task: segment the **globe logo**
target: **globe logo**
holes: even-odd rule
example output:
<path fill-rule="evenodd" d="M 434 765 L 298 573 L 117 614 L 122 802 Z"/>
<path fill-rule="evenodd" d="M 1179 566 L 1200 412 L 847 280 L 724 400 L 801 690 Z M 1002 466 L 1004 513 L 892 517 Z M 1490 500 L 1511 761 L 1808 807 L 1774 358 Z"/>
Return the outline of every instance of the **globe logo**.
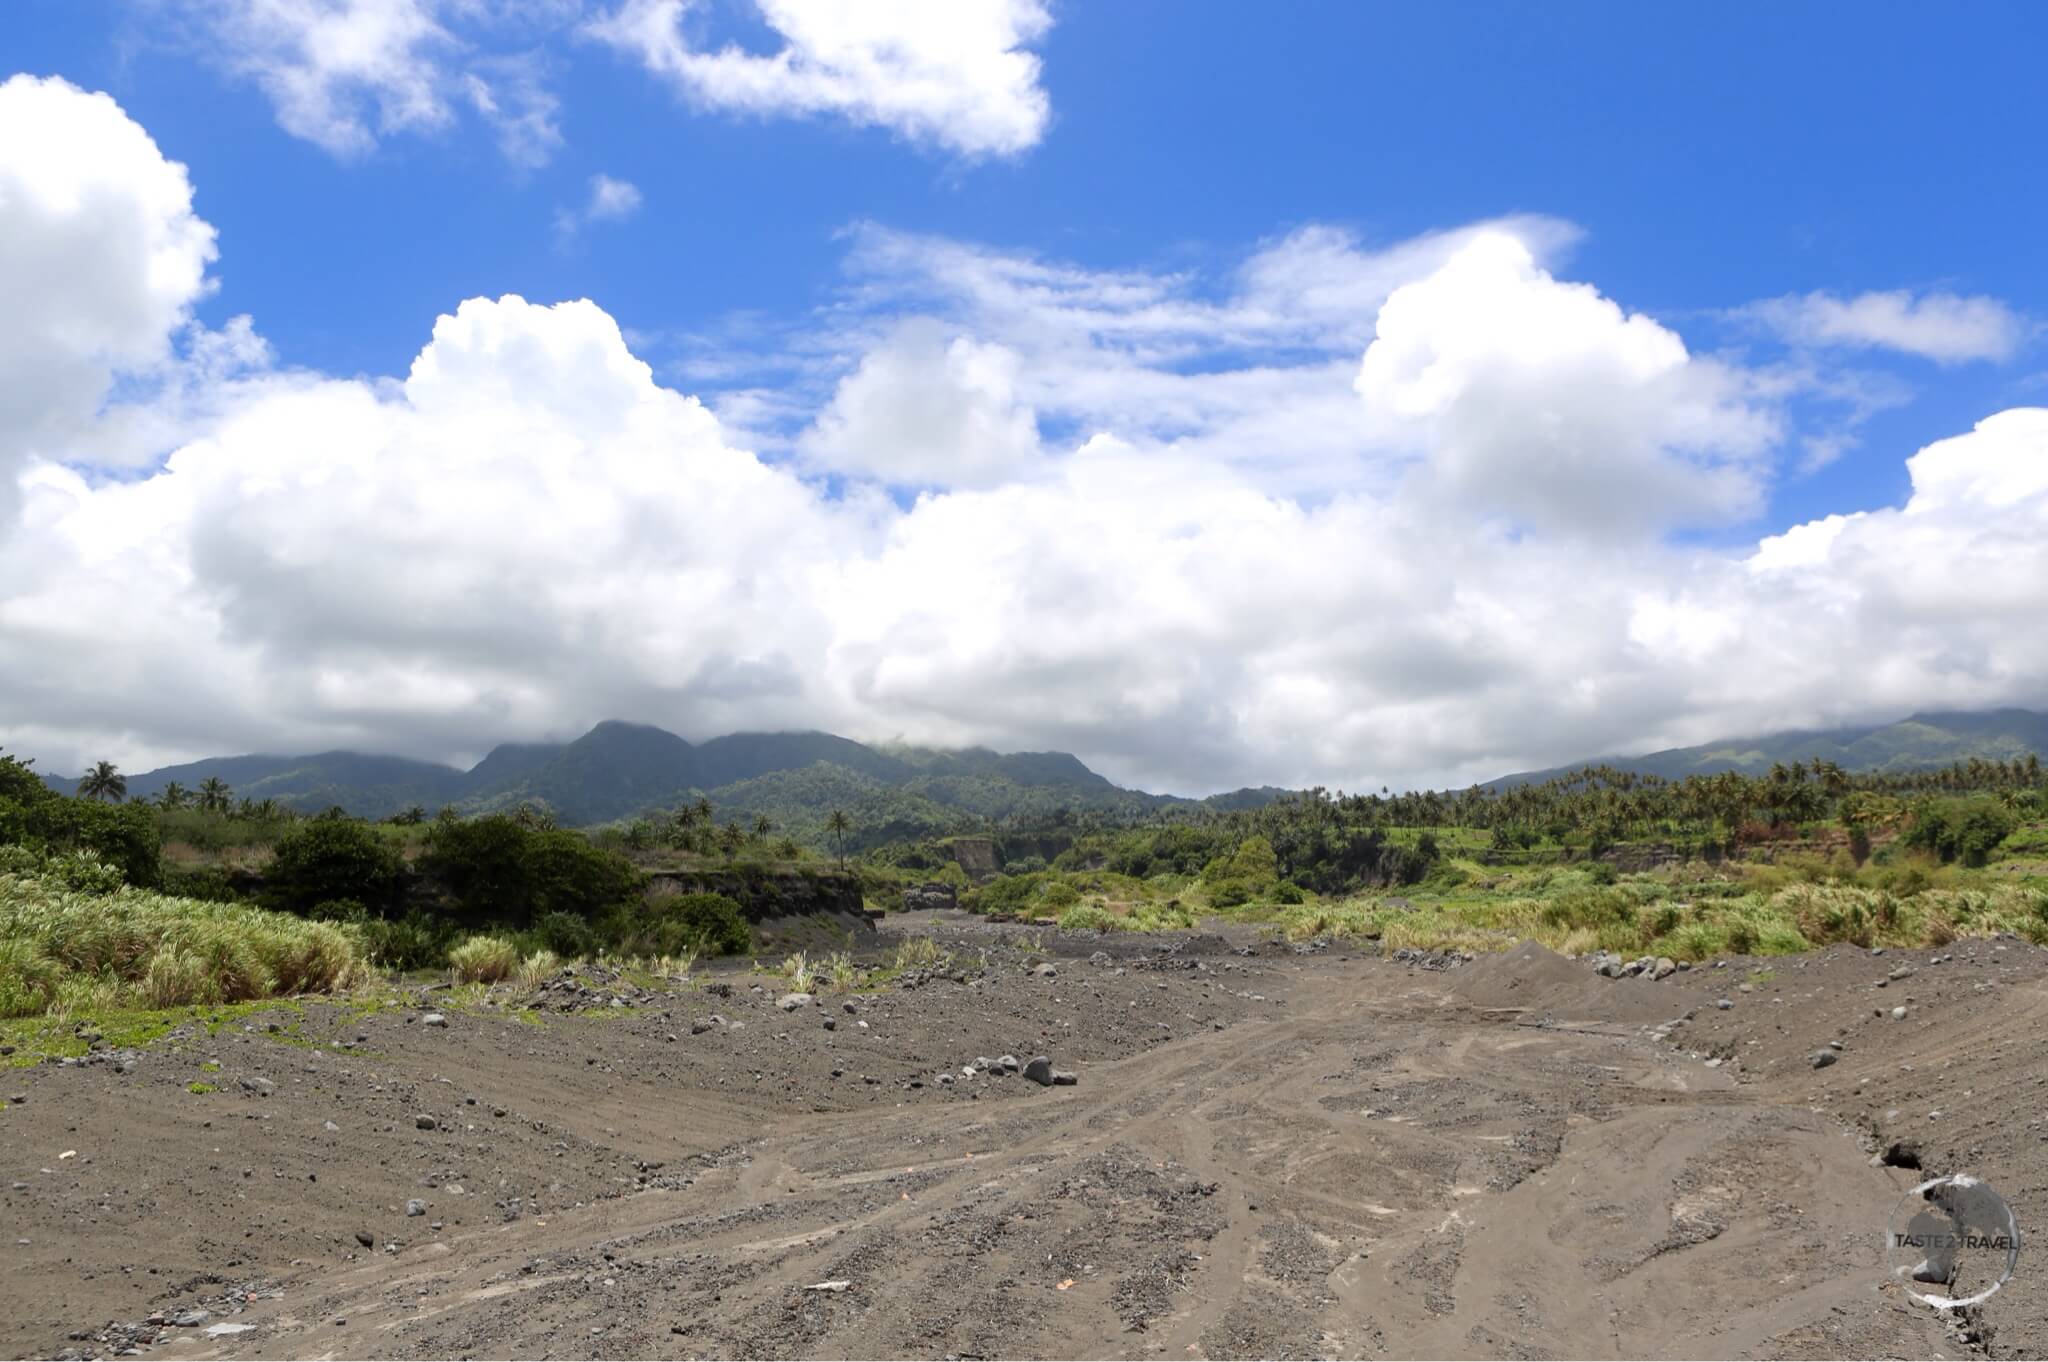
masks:
<path fill-rule="evenodd" d="M 1893 1212 L 1887 1231 L 1887 1259 L 1892 1278 L 1900 1282 L 1909 1296 L 1942 1311 L 1978 1304 L 1997 1292 L 2012 1275 L 2017 1263 L 2021 1237 L 2009 1205 L 1987 1184 L 1965 1173 L 1926 1180 L 1910 1190 Z"/>

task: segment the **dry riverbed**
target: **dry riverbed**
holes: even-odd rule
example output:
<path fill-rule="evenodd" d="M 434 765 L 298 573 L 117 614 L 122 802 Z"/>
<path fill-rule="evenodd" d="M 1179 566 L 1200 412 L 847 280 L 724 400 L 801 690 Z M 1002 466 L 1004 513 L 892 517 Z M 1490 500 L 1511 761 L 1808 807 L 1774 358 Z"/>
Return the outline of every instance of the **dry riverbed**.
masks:
<path fill-rule="evenodd" d="M 2048 1352 L 2048 1259 L 2023 1252 L 2017 1277 L 1984 1307 L 1949 1323 L 1884 1284 L 1884 1225 L 1904 1190 L 1930 1172 L 1971 1171 L 2006 1195 L 2025 1230 L 2048 1229 L 2048 952 L 2017 941 L 1968 941 L 1903 957 L 1855 948 L 1616 980 L 1528 946 L 1506 957 L 1380 959 L 1331 942 L 1292 948 L 1245 930 L 1153 936 L 1035 933 L 920 913 L 888 929 L 937 936 L 953 963 L 878 990 L 784 1005 L 779 983 L 733 968 L 654 992 L 594 970 L 489 1007 L 450 1007 L 434 992 L 377 1011 L 317 1003 L 201 1024 L 93 1062 L 0 1070 L 0 1353 L 9 1356 L 981 1356 L 2023 1356 Z M 1076 1082 L 1041 1086 L 1020 1071 L 1041 1054 Z"/>

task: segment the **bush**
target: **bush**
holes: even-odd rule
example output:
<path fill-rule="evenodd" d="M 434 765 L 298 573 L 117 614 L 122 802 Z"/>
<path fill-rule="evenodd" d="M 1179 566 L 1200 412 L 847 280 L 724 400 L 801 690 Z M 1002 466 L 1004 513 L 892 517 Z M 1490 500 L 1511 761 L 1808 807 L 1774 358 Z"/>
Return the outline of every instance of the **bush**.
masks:
<path fill-rule="evenodd" d="M 1906 845 L 1933 851 L 1945 862 L 1958 861 L 1967 866 L 1982 867 L 2001 842 L 2019 827 L 2019 816 L 1992 796 L 1979 796 L 1965 799 L 1925 801 L 1914 809 L 1913 822 L 1902 839 Z"/>
<path fill-rule="evenodd" d="M 968 896 L 965 905 L 971 912 L 1017 914 L 1026 912 L 1045 877 L 1044 872 L 1025 875 L 1001 876 L 979 887 Z"/>
<path fill-rule="evenodd" d="M 541 914 L 534 922 L 530 934 L 542 949 L 565 959 L 581 959 L 596 955 L 601 947 L 601 938 L 595 927 L 583 918 L 567 913 L 556 912 Z"/>
<path fill-rule="evenodd" d="M 510 815 L 490 815 L 465 821 L 447 813 L 430 827 L 418 870 L 450 896 L 459 914 L 472 923 L 493 922 L 523 929 L 544 915 L 562 913 L 592 921 L 633 900 L 642 890 L 641 874 L 622 856 L 596 847 L 577 832 L 533 825 Z"/>
<path fill-rule="evenodd" d="M 1228 879 L 1211 883 L 1209 890 L 1209 899 L 1212 906 L 1221 909 L 1233 908 L 1252 902 L 1257 895 L 1253 884 L 1241 879 Z"/>
<path fill-rule="evenodd" d="M 174 896 L 210 902 L 230 903 L 243 901 L 243 896 L 232 887 L 225 872 L 216 867 L 165 867 L 160 886 L 161 891 Z"/>
<path fill-rule="evenodd" d="M 402 891 L 405 871 L 400 855 L 366 823 L 344 816 L 328 814 L 300 823 L 279 838 L 272 861 L 266 869 L 263 896 L 267 906 L 306 914 L 323 902 L 342 899 L 356 900 L 375 910 L 394 905 Z"/>
<path fill-rule="evenodd" d="M 446 964 L 456 933 L 455 925 L 416 908 L 397 918 L 380 918 L 361 910 L 349 923 L 361 941 L 370 960 L 381 968 L 400 971 L 412 971 L 438 968 Z"/>
<path fill-rule="evenodd" d="M 520 966 L 518 947 L 510 940 L 500 936 L 479 935 L 470 937 L 448 952 L 449 964 L 457 981 L 471 983 L 496 983 L 511 977 Z"/>
<path fill-rule="evenodd" d="M 618 941 L 624 954 L 655 957 L 691 954 L 715 956 L 745 954 L 752 949 L 751 932 L 738 904 L 724 895 L 701 893 L 654 899 L 622 923 Z"/>
<path fill-rule="evenodd" d="M 1058 927 L 1064 931 L 1098 930 L 1107 931 L 1122 928 L 1125 924 L 1120 918 L 1095 905 L 1077 904 L 1068 908 L 1058 916 Z"/>
<path fill-rule="evenodd" d="M 1289 881 L 1282 881 L 1276 887 L 1270 899 L 1276 904 L 1289 906 L 1303 904 L 1306 898 L 1305 891 L 1299 886 Z"/>

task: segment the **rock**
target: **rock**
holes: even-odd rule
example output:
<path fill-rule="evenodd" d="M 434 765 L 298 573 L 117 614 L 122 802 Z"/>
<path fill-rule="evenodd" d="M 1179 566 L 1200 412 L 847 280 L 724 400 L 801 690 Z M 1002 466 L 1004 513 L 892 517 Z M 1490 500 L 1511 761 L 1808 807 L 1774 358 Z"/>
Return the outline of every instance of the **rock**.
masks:
<path fill-rule="evenodd" d="M 777 1005 L 783 1012 L 792 1012 L 811 1005 L 813 1000 L 811 993 L 793 992 L 782 996 L 778 1001 Z"/>
<path fill-rule="evenodd" d="M 1724 997 L 1717 1000 L 1715 1004 L 1718 1010 L 1730 1010 L 1734 1005 L 1732 1000 Z"/>
<path fill-rule="evenodd" d="M 1890 1013 L 1891 1019 L 1898 1021 L 1904 1020 L 1908 1014 L 1907 1008 L 1903 1006 L 1895 1006 Z"/>
<path fill-rule="evenodd" d="M 328 1133 L 339 1133 L 341 1129 L 337 1123 L 331 1120 L 327 1120 L 323 1122 L 323 1129 Z"/>
<path fill-rule="evenodd" d="M 204 1331 L 208 1337 L 217 1338 L 223 1338 L 254 1330 L 256 1326 L 252 1324 L 227 1322 L 210 1326 Z"/>
<path fill-rule="evenodd" d="M 1058 973 L 1057 967 L 1048 962 L 1036 966 L 1032 972 L 1035 976 L 1043 978 L 1056 978 Z"/>
<path fill-rule="evenodd" d="M 1051 1075 L 1053 1085 L 1072 1086 L 1077 1084 L 1078 1076 L 1071 1071 L 1054 1070 Z"/>
<path fill-rule="evenodd" d="M 1737 992 L 1746 994 L 1754 992 L 1753 985 L 1747 982 L 1737 985 Z"/>
<path fill-rule="evenodd" d="M 836 1031 L 837 1023 L 836 1019 L 828 1016 L 823 1021 L 823 1029 L 827 1031 Z"/>
<path fill-rule="evenodd" d="M 275 1091 L 276 1084 L 268 1078 L 259 1077 L 246 1077 L 239 1080 L 239 1085 L 244 1091 L 259 1095 L 267 1095 Z"/>
<path fill-rule="evenodd" d="M 179 1313 L 172 1322 L 179 1327 L 195 1327 L 204 1323 L 212 1317 L 211 1312 L 203 1309 L 196 1309 Z"/>
<path fill-rule="evenodd" d="M 906 911 L 951 909 L 957 907 L 957 894 L 952 886 L 944 883 L 931 882 L 904 889 L 902 896 L 903 907 Z"/>
<path fill-rule="evenodd" d="M 855 1015 L 858 1011 L 858 1007 L 854 1001 L 848 1000 L 842 1004 L 843 1011 L 848 1015 Z"/>
<path fill-rule="evenodd" d="M 422 1024 L 429 1027 L 444 1027 L 448 1024 L 446 1017 L 439 1013 L 428 1013 L 421 1018 Z"/>
<path fill-rule="evenodd" d="M 1020 1063 L 1014 1055 L 1005 1054 L 996 1059 L 996 1066 L 1008 1073 L 1017 1073 L 1020 1068 Z"/>
<path fill-rule="evenodd" d="M 1033 1058 L 1024 1066 L 1022 1071 L 1025 1078 L 1045 1086 L 1050 1086 L 1053 1080 L 1053 1073 L 1049 1057 L 1041 1055 Z"/>
<path fill-rule="evenodd" d="M 1828 1043 L 1830 1050 L 1840 1051 L 1845 1048 L 1844 1042 L 1839 1039 L 1831 1039 Z"/>
<path fill-rule="evenodd" d="M 432 1131 L 437 1129 L 438 1123 L 433 1116 L 423 1113 L 416 1116 L 415 1123 L 418 1129 L 424 1131 Z"/>
<path fill-rule="evenodd" d="M 707 1019 L 698 1019 L 692 1023 L 690 1030 L 692 1035 L 699 1035 L 714 1029 L 715 1023 Z"/>
<path fill-rule="evenodd" d="M 361 1247 L 368 1248 L 374 1247 L 375 1239 L 373 1235 L 365 1230 L 357 1230 L 353 1236 Z"/>
<path fill-rule="evenodd" d="M 406 1217 L 417 1217 L 424 1216 L 427 1210 L 427 1203 L 422 1199 L 415 1198 L 407 1201 L 405 1211 Z"/>
<path fill-rule="evenodd" d="M 1899 966 L 1890 971 L 1886 978 L 1890 981 L 1898 981 L 1911 976 L 1915 972 L 1910 966 Z"/>
<path fill-rule="evenodd" d="M 1813 1053 L 1810 1059 L 1811 1066 L 1817 1070 L 1833 1065 L 1838 1061 L 1838 1056 L 1833 1050 L 1823 1049 Z"/>
<path fill-rule="evenodd" d="M 1660 957 L 1656 961 L 1651 971 L 1652 979 L 1661 980 L 1666 978 L 1677 971 L 1677 963 L 1667 957 Z"/>

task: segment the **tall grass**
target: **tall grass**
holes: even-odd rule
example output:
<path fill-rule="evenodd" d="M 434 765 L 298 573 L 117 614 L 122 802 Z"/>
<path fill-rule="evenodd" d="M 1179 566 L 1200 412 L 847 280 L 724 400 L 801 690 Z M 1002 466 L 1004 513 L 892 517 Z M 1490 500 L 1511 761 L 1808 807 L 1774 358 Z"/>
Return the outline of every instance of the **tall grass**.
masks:
<path fill-rule="evenodd" d="M 1383 950 L 1407 947 L 1501 950 L 1528 939 L 1574 956 L 1599 951 L 1697 961 L 1721 956 L 1791 954 L 1839 942 L 1900 948 L 1937 947 L 1961 937 L 2007 933 L 2048 944 L 2048 888 L 2009 884 L 1923 889 L 1908 895 L 1865 884 L 1806 878 L 1796 873 L 1721 884 L 1685 883 L 1646 874 L 1606 886 L 1559 878 L 1551 895 L 1520 894 L 1410 902 L 1406 908 L 1367 898 L 1294 907 L 1279 914 L 1278 924 L 1292 941 L 1326 935 L 1377 938 Z"/>
<path fill-rule="evenodd" d="M 455 980 L 462 983 L 497 983 L 512 977 L 519 970 L 521 962 L 517 944 L 503 937 L 488 935 L 472 936 L 449 951 L 449 965 Z"/>
<path fill-rule="evenodd" d="M 122 1006 L 163 1007 L 231 1002 L 344 988 L 366 968 L 359 941 L 342 927 L 245 906 L 179 898 L 126 887 L 107 893 L 86 892 L 47 877 L 0 873 L 0 1017 L 18 1017 Z"/>

